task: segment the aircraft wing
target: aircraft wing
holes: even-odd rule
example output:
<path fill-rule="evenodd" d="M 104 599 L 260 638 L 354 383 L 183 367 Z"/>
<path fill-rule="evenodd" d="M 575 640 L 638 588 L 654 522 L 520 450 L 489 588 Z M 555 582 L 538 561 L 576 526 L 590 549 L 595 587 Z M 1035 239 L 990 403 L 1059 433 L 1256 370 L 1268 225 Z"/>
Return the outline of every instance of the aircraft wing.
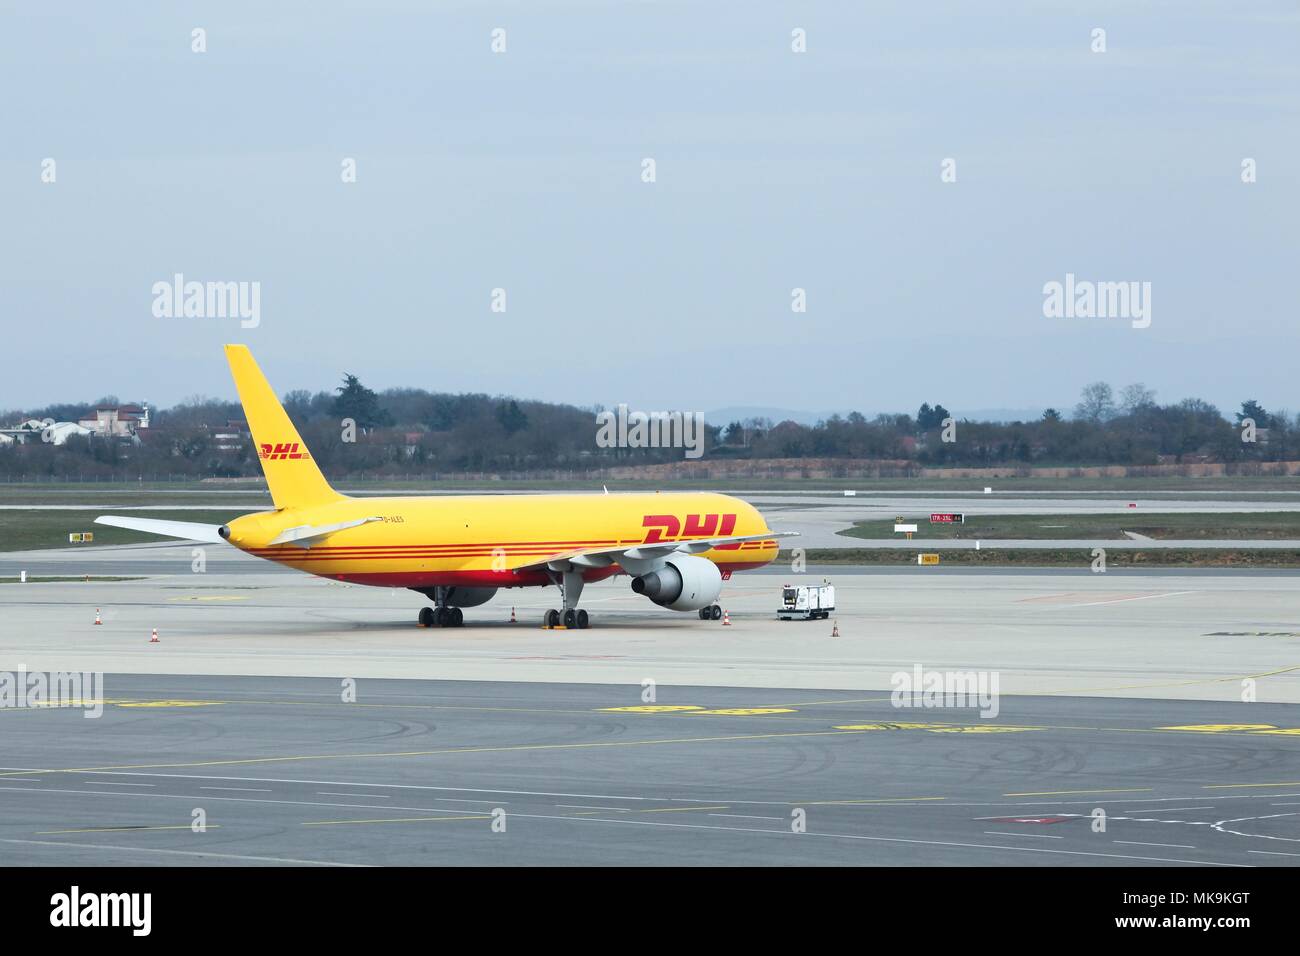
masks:
<path fill-rule="evenodd" d="M 219 533 L 220 526 L 192 522 L 107 515 L 95 518 L 93 523 L 182 539 L 216 543 L 223 541 Z"/>
<path fill-rule="evenodd" d="M 797 536 L 798 532 L 789 531 L 781 532 L 770 531 L 756 534 L 647 543 L 623 546 L 583 548 L 562 552 L 513 568 L 515 572 L 548 568 L 555 570 L 551 565 L 561 565 L 566 562 L 577 567 L 607 567 L 628 558 L 639 560 L 665 558 L 674 553 L 696 554 L 724 545 Z"/>

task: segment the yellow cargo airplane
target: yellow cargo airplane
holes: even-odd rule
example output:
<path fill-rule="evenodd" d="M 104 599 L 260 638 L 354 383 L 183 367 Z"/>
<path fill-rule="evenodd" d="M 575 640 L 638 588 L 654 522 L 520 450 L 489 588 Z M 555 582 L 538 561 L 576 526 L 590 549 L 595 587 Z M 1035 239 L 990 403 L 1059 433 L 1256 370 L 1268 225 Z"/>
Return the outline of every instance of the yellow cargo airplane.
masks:
<path fill-rule="evenodd" d="M 588 613 L 577 606 L 585 584 L 623 573 L 632 576 L 632 591 L 674 611 L 696 611 L 703 621 L 723 616 L 716 601 L 731 572 L 768 565 L 778 554 L 777 539 L 797 532 L 771 532 L 757 509 L 728 495 L 698 493 L 519 495 L 351 498 L 331 489 L 246 346 L 226 345 L 226 354 L 276 510 L 244 515 L 223 526 L 119 516 L 100 516 L 96 523 L 191 540 L 228 543 L 247 553 L 333 580 L 418 591 L 435 603 L 419 612 L 420 626 L 461 626 L 464 608 L 484 604 L 501 588 L 558 585 L 563 608 L 545 612 L 545 627 L 588 628 Z"/>

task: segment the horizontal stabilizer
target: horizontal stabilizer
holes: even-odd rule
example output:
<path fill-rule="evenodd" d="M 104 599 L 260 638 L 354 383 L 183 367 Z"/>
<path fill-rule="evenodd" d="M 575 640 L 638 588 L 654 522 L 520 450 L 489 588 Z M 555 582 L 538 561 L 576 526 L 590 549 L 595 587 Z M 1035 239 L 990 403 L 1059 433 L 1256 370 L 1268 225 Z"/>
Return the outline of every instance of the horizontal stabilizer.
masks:
<path fill-rule="evenodd" d="M 208 542 L 219 542 L 223 540 L 219 533 L 220 526 L 191 522 L 109 515 L 97 517 L 94 523 L 115 527 L 188 540 Z"/>

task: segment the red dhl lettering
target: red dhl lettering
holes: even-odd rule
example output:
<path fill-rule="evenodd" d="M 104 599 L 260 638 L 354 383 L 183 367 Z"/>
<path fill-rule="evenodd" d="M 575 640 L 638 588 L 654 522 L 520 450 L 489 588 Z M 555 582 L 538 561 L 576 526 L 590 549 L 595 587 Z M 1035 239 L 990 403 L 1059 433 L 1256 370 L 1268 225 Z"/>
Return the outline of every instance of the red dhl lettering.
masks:
<path fill-rule="evenodd" d="M 268 443 L 262 443 L 259 447 L 259 457 L 264 460 L 306 459 L 310 459 L 310 455 L 305 450 L 301 449 L 298 442 L 292 443 L 277 443 L 273 445 Z"/>
<path fill-rule="evenodd" d="M 649 529 L 642 543 L 653 543 L 675 540 L 680 537 L 689 538 L 727 536 L 733 534 L 737 521 L 737 514 L 722 514 L 686 515 L 684 523 L 673 515 L 647 515 L 643 517 L 643 527 Z M 733 549 L 738 548 L 739 544 L 718 546 Z"/>

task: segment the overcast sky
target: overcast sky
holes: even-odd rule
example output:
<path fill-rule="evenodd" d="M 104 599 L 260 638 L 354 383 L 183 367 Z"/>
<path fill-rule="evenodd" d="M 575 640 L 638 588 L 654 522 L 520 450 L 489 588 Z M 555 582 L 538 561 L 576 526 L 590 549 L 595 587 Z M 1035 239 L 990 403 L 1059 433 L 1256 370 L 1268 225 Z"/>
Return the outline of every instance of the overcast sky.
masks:
<path fill-rule="evenodd" d="M 639 408 L 913 409 L 925 400 L 960 409 L 1072 406 L 1084 383 L 1144 381 L 1165 402 L 1197 394 L 1228 410 L 1247 397 L 1300 411 L 1297 263 L 1300 259 L 1300 17 L 1293 2 L 896 3 L 802 2 L 484 2 L 224 3 L 0 4 L 0 292 L 6 359 L 0 372 L 0 409 L 115 395 L 167 405 L 193 394 L 234 397 L 220 344 L 246 341 L 278 390 L 331 388 L 346 369 L 376 388 L 401 385 Z M 155 318 L 152 285 L 178 272 L 188 280 L 260 282 L 260 325 L 244 330 L 236 318 Z M 1043 285 L 1069 273 L 1088 280 L 1151 282 L 1151 326 L 1118 318 L 1045 318 Z M 791 312 L 793 288 L 806 288 L 807 312 Z M 506 312 L 490 311 L 492 289 L 506 289 Z M 791 52 L 793 29 L 806 30 L 807 53 Z M 1242 183 L 1244 158 L 1255 159 L 1258 182 Z M 194 28 L 206 29 L 206 53 L 191 51 Z M 357 182 L 342 183 L 342 162 L 355 158 Z M 955 159 L 957 182 L 940 181 L 944 159 Z M 505 28 L 506 53 L 490 49 L 495 27 Z M 641 181 L 645 157 L 656 160 L 656 182 Z M 1093 29 L 1105 29 L 1106 52 L 1094 53 Z M 43 160 L 54 159 L 55 183 L 42 182 Z"/>

